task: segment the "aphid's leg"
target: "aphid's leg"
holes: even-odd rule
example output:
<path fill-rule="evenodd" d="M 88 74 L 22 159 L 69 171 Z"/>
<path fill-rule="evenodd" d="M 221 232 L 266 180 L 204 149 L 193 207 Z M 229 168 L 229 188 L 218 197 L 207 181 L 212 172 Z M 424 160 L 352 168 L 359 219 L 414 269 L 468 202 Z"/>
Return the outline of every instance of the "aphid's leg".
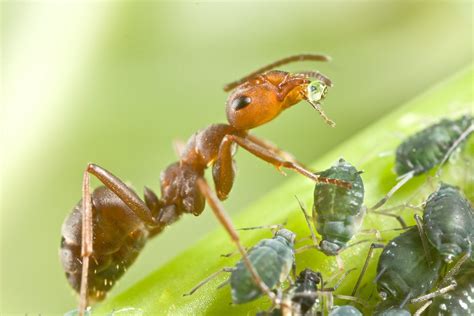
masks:
<path fill-rule="evenodd" d="M 215 278 L 219 275 L 224 272 L 228 272 L 229 273 L 233 272 L 234 268 L 230 267 L 225 267 L 213 273 L 209 276 L 200 282 L 188 292 L 183 294 L 183 296 L 189 296 L 191 295 L 204 285 L 206 284 Z"/>
<path fill-rule="evenodd" d="M 427 240 L 423 226 L 422 220 L 419 215 L 415 214 L 414 216 L 420 237 L 426 258 L 430 266 L 432 262 L 431 254 L 429 246 L 429 241 Z"/>
<path fill-rule="evenodd" d="M 338 267 L 339 271 L 344 271 L 344 263 L 342 259 L 338 253 L 337 255 L 335 255 L 336 262 Z"/>
<path fill-rule="evenodd" d="M 347 276 L 352 272 L 356 270 L 356 268 L 351 268 L 353 269 L 348 270 L 345 272 L 343 274 L 337 281 L 331 289 L 332 291 L 336 291 L 342 283 Z"/>
<path fill-rule="evenodd" d="M 414 176 L 414 171 L 410 171 L 401 177 L 399 181 L 382 199 L 369 209 L 369 211 L 373 211 L 379 208 L 387 202 L 393 195 L 396 192 Z"/>
<path fill-rule="evenodd" d="M 378 244 L 372 243 L 369 250 L 365 261 L 355 285 L 351 294 L 353 296 L 355 296 L 362 280 L 364 274 L 365 274 L 368 267 L 369 262 L 373 254 L 374 249 L 382 248 L 385 246 L 382 244 Z"/>
<path fill-rule="evenodd" d="M 235 250 L 229 253 L 219 255 L 222 257 L 228 258 L 233 256 L 238 253 L 240 252 L 237 250 Z M 244 247 L 245 251 L 247 252 L 250 250 L 246 247 Z"/>
<path fill-rule="evenodd" d="M 366 234 L 373 234 L 378 241 L 381 241 L 382 239 L 382 237 L 380 231 L 376 229 L 362 229 L 364 230 L 360 230 L 359 233 Z"/>
<path fill-rule="evenodd" d="M 439 289 L 433 292 L 419 297 L 411 300 L 410 303 L 414 304 L 425 301 L 430 300 L 440 295 L 442 295 L 450 291 L 455 289 L 457 285 L 456 282 L 453 281 L 451 284 L 445 287 Z"/>
<path fill-rule="evenodd" d="M 260 289 L 260 290 L 270 298 L 273 303 L 275 299 L 275 295 L 262 280 L 253 265 L 250 261 L 244 248 L 240 242 L 240 239 L 230 219 L 225 212 L 223 207 L 218 198 L 215 194 L 210 188 L 205 179 L 199 178 L 196 182 L 201 192 L 205 197 L 218 221 L 222 224 L 228 233 L 231 239 L 234 243 L 241 254 L 243 262 L 246 267 L 250 273 L 255 283 Z"/>
<path fill-rule="evenodd" d="M 394 214 L 388 212 L 382 211 L 371 211 L 371 213 L 373 213 L 381 215 L 395 218 L 399 223 L 401 226 L 401 227 L 405 229 L 407 226 L 405 221 L 400 215 Z"/>
<path fill-rule="evenodd" d="M 472 133 L 474 132 L 474 124 L 471 124 L 459 137 L 453 144 L 449 149 L 439 165 L 436 173 L 436 177 L 439 177 L 441 173 L 441 168 L 446 162 L 454 151 L 460 144 L 465 139 Z"/>
<path fill-rule="evenodd" d="M 88 304 L 88 281 L 89 259 L 93 251 L 92 210 L 90 188 L 89 186 L 90 180 L 88 172 L 86 169 L 83 176 L 82 195 L 82 208 L 83 212 L 82 217 L 82 225 L 81 246 L 82 268 L 80 292 L 79 315 L 83 316 Z"/>
<path fill-rule="evenodd" d="M 282 168 L 290 169 L 316 182 L 321 182 L 335 185 L 346 188 L 351 188 L 351 184 L 345 181 L 323 177 L 313 173 L 306 169 L 293 162 L 282 159 L 273 153 L 246 138 L 244 138 L 234 135 L 229 134 L 224 137 L 223 142 L 233 142 L 237 144 L 241 147 L 254 155 L 259 158 L 275 166 L 279 170 Z"/>
<path fill-rule="evenodd" d="M 302 202 L 295 196 L 299 204 L 301 211 L 302 211 L 305 218 L 305 220 L 309 229 L 314 246 L 317 246 L 318 250 L 319 248 L 319 243 L 318 239 L 317 239 L 312 225 L 310 221 L 310 218 Z"/>
<path fill-rule="evenodd" d="M 440 286 L 443 286 L 449 282 L 452 282 L 453 277 L 455 276 L 465 261 L 470 258 L 470 253 L 468 252 L 464 254 L 456 263 L 446 274 L 440 283 Z"/>
<path fill-rule="evenodd" d="M 414 316 L 420 316 L 432 303 L 432 301 L 429 301 L 427 302 L 414 313 Z"/>
<path fill-rule="evenodd" d="M 273 231 L 276 231 L 282 229 L 286 224 L 286 222 L 282 224 L 264 225 L 248 227 L 237 228 L 236 230 L 239 231 L 246 231 L 264 229 L 269 229 Z"/>

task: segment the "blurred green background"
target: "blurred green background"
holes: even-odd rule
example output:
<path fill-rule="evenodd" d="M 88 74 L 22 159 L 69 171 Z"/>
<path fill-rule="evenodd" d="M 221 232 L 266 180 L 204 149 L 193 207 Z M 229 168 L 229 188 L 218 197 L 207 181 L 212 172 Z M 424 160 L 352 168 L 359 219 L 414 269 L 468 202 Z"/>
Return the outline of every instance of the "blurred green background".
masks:
<path fill-rule="evenodd" d="M 73 308 L 76 300 L 63 275 L 58 256 L 61 223 L 80 198 L 82 172 L 87 162 L 93 161 L 107 168 L 132 185 L 141 195 L 144 184 L 159 191 L 159 173 L 176 158 L 170 145 L 174 139 L 186 139 L 195 131 L 211 123 L 225 121 L 224 107 L 226 98 L 221 86 L 275 59 L 300 52 L 323 52 L 333 57 L 333 62 L 325 64 L 307 62 L 284 68 L 291 70 L 318 69 L 336 82 L 324 104 L 327 114 L 338 123 L 335 129 L 329 128 L 309 106 L 303 103 L 289 110 L 277 120 L 254 131 L 292 153 L 300 160 L 309 163 L 326 151 L 402 103 L 471 62 L 473 57 L 473 5 L 471 1 L 457 2 L 369 2 L 338 1 L 328 2 L 205 2 L 27 2 L 1 1 L 2 176 L 1 187 L 1 314 L 28 313 L 57 314 Z M 198 218 L 186 216 L 149 243 L 137 261 L 110 294 L 120 292 L 200 238 L 218 223 L 207 210 Z M 240 150 L 237 158 L 239 170 L 234 189 L 225 206 L 232 215 L 286 179 L 271 167 Z"/>

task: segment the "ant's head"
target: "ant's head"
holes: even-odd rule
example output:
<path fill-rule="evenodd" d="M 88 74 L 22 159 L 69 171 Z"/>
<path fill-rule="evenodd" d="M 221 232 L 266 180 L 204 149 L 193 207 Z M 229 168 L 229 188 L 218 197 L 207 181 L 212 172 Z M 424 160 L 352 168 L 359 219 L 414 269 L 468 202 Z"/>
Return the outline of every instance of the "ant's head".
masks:
<path fill-rule="evenodd" d="M 227 117 L 229 124 L 239 130 L 248 130 L 264 124 L 276 118 L 282 111 L 303 100 L 305 100 L 315 108 L 322 116 L 329 125 L 334 126 L 334 123 L 326 117 L 320 106 L 319 102 L 325 98 L 328 88 L 331 84 L 330 80 L 317 72 L 304 72 L 292 74 L 287 72 L 274 70 L 266 71 L 280 65 L 295 61 L 308 60 L 328 60 L 327 56 L 317 55 L 299 55 L 289 57 L 278 61 L 259 70 L 235 82 L 228 84 L 223 90 L 228 91 L 233 90 L 227 101 L 226 108 Z"/>

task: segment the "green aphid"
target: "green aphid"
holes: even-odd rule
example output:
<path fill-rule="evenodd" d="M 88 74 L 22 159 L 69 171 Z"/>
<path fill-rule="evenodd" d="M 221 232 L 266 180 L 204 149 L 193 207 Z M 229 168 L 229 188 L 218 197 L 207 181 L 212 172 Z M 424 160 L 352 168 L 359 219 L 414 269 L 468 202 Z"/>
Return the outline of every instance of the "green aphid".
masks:
<path fill-rule="evenodd" d="M 348 189 L 325 183 L 316 183 L 314 193 L 313 220 L 315 228 L 322 238 L 318 248 L 327 255 L 336 255 L 347 246 L 347 244 L 355 234 L 359 231 L 365 212 L 365 207 L 363 206 L 364 196 L 364 187 L 362 179 L 358 170 L 348 162 L 341 158 L 337 163 L 327 170 L 318 173 L 319 175 L 330 178 L 343 180 L 352 184 L 352 188 Z"/>
<path fill-rule="evenodd" d="M 432 262 L 428 259 L 417 227 L 413 227 L 392 240 L 385 246 L 383 251 L 379 258 L 377 269 L 377 275 L 376 279 L 378 292 L 383 299 L 398 305 L 401 309 L 411 299 L 418 297 L 424 294 L 432 288 L 438 278 L 442 262 L 438 253 L 433 249 L 427 249 Z"/>
<path fill-rule="evenodd" d="M 446 262 L 450 262 L 463 253 L 470 253 L 472 258 L 474 258 L 473 254 L 474 250 L 474 210 L 469 202 L 458 188 L 441 182 L 440 188 L 435 192 L 430 195 L 425 203 L 423 219 L 423 225 L 425 233 L 432 246 L 437 249 L 440 254 Z"/>
<path fill-rule="evenodd" d="M 385 204 L 390 197 L 411 179 L 415 176 L 426 173 L 436 166 L 441 166 L 449 159 L 453 152 L 464 145 L 467 139 L 474 131 L 474 118 L 470 115 L 465 115 L 456 120 L 444 119 L 437 123 L 426 128 L 411 136 L 399 145 L 396 151 L 395 172 L 400 178 L 398 182 L 383 198 L 369 209 L 374 210 Z"/>
<path fill-rule="evenodd" d="M 463 265 L 457 274 L 456 280 L 456 285 L 455 289 L 447 293 L 433 299 L 433 301 L 427 313 L 428 316 L 457 316 L 474 315 L 474 262 L 468 260 Z"/>
<path fill-rule="evenodd" d="M 268 288 L 273 289 L 282 282 L 286 280 L 295 262 L 294 245 L 295 234 L 287 229 L 280 229 L 272 239 L 264 239 L 259 242 L 249 251 L 248 256 L 251 262 L 261 279 L 266 284 Z M 236 264 L 230 278 L 230 283 L 233 303 L 238 304 L 245 303 L 254 300 L 262 295 L 260 288 L 256 285 L 250 273 L 245 266 L 242 260 Z"/>
<path fill-rule="evenodd" d="M 474 118 L 469 115 L 465 115 L 456 120 L 444 119 L 437 123 L 426 128 L 411 136 L 398 146 L 396 153 L 395 172 L 399 175 L 403 175 L 410 172 L 414 175 L 418 175 L 426 172 L 430 170 L 441 163 L 449 153 L 448 152 L 455 144 L 462 134 L 466 132 L 469 134 L 473 132 Z M 456 146 L 458 147 L 462 145 L 467 136 Z"/>
<path fill-rule="evenodd" d="M 329 316 L 363 316 L 363 315 L 358 309 L 353 306 L 349 305 L 345 305 L 341 306 L 338 306 L 333 308 L 329 314 Z"/>

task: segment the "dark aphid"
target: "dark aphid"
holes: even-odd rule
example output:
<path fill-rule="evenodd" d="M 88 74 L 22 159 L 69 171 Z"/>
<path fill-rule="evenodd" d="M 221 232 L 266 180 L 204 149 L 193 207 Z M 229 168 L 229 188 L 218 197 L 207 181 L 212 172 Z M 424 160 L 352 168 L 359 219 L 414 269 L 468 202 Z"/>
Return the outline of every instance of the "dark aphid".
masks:
<path fill-rule="evenodd" d="M 295 234 L 287 229 L 280 229 L 272 239 L 264 239 L 251 248 L 247 256 L 248 259 L 260 278 L 267 288 L 271 290 L 276 288 L 279 284 L 287 279 L 295 263 L 294 250 L 294 244 Z M 262 295 L 261 287 L 255 281 L 245 264 L 244 260 L 240 260 L 233 268 L 225 268 L 215 273 L 200 283 L 188 293 L 185 295 L 191 295 L 202 286 L 222 272 L 232 272 L 228 282 L 230 283 L 233 303 L 240 304 L 254 300 Z"/>
<path fill-rule="evenodd" d="M 353 306 L 349 305 L 345 305 L 341 306 L 337 306 L 333 308 L 329 314 L 329 316 L 361 316 L 363 315 L 358 309 Z"/>
<path fill-rule="evenodd" d="M 455 289 L 447 293 L 435 298 L 429 308 L 427 315 L 432 316 L 455 316 L 474 315 L 474 262 L 467 260 L 461 268 L 455 279 L 456 283 Z"/>
<path fill-rule="evenodd" d="M 471 128 L 474 123 L 473 116 L 466 115 L 456 120 L 444 119 L 437 123 L 426 128 L 406 139 L 403 143 L 399 145 L 396 151 L 396 155 L 395 170 L 398 175 L 403 175 L 409 172 L 413 172 L 413 175 L 418 175 L 426 172 L 430 170 L 441 163 L 448 153 L 448 152 L 464 132 Z"/>
<path fill-rule="evenodd" d="M 470 253 L 472 256 L 474 249 L 474 211 L 469 202 L 458 188 L 441 182 L 440 188 L 435 192 L 430 195 L 425 203 L 423 219 L 423 227 L 428 240 L 438 251 L 445 261 L 449 262 L 463 253 Z"/>
<path fill-rule="evenodd" d="M 431 262 L 429 261 L 421 240 L 420 234 L 417 227 L 413 227 L 392 240 L 386 245 L 378 261 L 376 282 L 378 291 L 383 300 L 387 300 L 396 304 L 401 308 L 411 299 L 423 295 L 432 288 L 438 277 L 442 262 L 441 258 L 434 249 L 428 249 Z"/>
<path fill-rule="evenodd" d="M 474 132 L 474 118 L 470 115 L 465 115 L 456 120 L 443 119 L 439 122 L 426 128 L 411 136 L 399 145 L 396 151 L 395 171 L 397 175 L 401 177 L 400 181 L 387 193 L 387 195 L 374 205 L 371 209 L 376 209 L 380 207 L 400 188 L 413 177 L 427 172 L 436 166 L 442 166 L 455 150 L 464 144 L 468 136 Z"/>
<path fill-rule="evenodd" d="M 348 306 L 333 307 L 333 297 L 348 300 L 355 301 L 365 306 L 364 301 L 352 296 L 334 294 L 334 292 L 346 277 L 352 270 L 346 272 L 343 276 L 333 287 L 327 288 L 320 273 L 307 268 L 300 272 L 294 284 L 293 284 L 281 294 L 280 304 L 273 306 L 270 312 L 263 312 L 258 314 L 259 316 L 278 315 L 278 316 L 285 315 L 325 315 L 331 311 L 338 310 L 338 313 L 342 313 L 349 310 L 358 310 L 354 307 Z M 347 314 L 333 314 L 336 315 L 353 315 Z"/>

